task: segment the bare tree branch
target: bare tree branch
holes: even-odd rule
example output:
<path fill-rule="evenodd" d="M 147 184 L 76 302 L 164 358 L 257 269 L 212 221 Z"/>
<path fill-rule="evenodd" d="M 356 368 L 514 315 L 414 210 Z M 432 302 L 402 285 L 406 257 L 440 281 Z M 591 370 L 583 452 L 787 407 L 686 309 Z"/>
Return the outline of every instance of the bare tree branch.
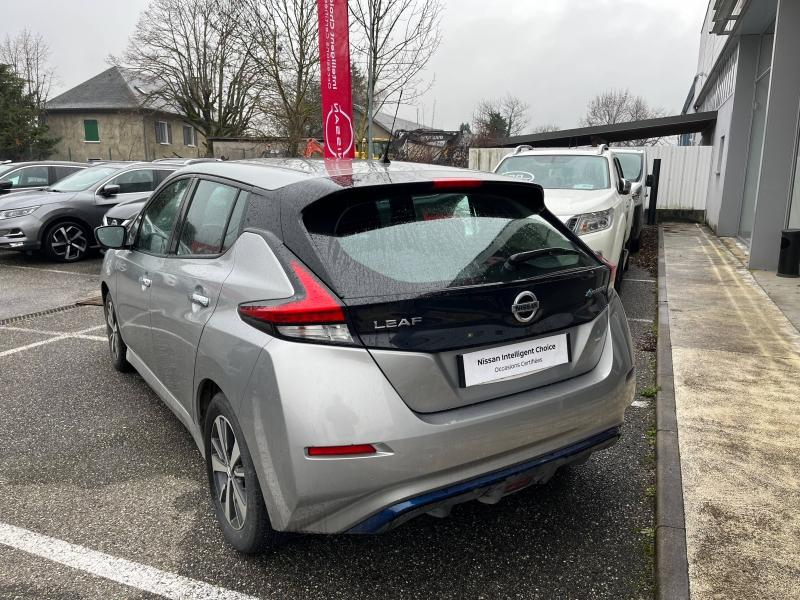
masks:
<path fill-rule="evenodd" d="M 610 90 L 597 95 L 589 104 L 586 115 L 581 121 L 582 126 L 591 126 L 610 125 L 625 122 L 644 120 L 663 116 L 663 109 L 653 109 L 642 96 L 633 96 L 630 91 L 626 90 Z M 651 138 L 646 139 L 618 142 L 617 145 L 627 146 L 656 145 L 664 142 L 664 138 Z"/>
<path fill-rule="evenodd" d="M 254 42 L 241 36 L 241 23 L 236 19 L 239 3 L 234 0 L 153 0 L 141 15 L 126 51 L 121 58 L 111 57 L 111 63 L 130 69 L 145 85 L 140 89 L 147 96 L 147 106 L 155 110 L 180 111 L 185 119 L 206 137 L 240 136 L 246 132 L 254 116 L 258 98 L 257 85 L 259 75 L 253 60 Z M 207 155 L 213 155 L 212 143 L 206 140 Z"/>
<path fill-rule="evenodd" d="M 26 91 L 33 99 L 39 110 L 43 110 L 48 98 L 55 79 L 54 69 L 49 65 L 50 52 L 49 47 L 40 34 L 36 34 L 25 28 L 15 38 L 7 35 L 0 45 L 0 63 L 11 65 L 12 71 L 16 76 L 25 81 Z"/>

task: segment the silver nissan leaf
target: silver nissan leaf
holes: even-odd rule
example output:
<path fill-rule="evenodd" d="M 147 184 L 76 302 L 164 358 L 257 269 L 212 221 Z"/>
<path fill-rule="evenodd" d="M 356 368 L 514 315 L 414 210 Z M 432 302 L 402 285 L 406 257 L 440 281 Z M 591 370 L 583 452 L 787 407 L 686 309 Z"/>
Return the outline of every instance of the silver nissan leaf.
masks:
<path fill-rule="evenodd" d="M 303 160 L 253 161 L 196 164 L 177 171 L 161 185 L 132 224 L 97 228 L 96 237 L 108 250 L 103 264 L 102 286 L 111 358 L 117 370 L 135 369 L 187 427 L 205 459 L 213 506 L 225 537 L 239 551 L 253 553 L 276 546 L 282 532 L 380 533 L 422 514 L 445 516 L 455 504 L 475 499 L 490 504 L 529 485 L 545 482 L 563 465 L 581 461 L 616 442 L 635 384 L 631 339 L 621 301 L 609 284 L 610 268 L 544 207 L 542 187 L 496 175 L 416 164 L 359 162 L 343 166 Z"/>

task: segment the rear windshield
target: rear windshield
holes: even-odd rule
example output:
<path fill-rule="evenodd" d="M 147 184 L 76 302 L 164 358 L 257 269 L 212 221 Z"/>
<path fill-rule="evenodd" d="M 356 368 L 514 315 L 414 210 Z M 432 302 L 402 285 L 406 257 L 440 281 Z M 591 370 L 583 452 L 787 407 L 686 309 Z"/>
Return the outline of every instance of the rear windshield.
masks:
<path fill-rule="evenodd" d="M 606 189 L 610 187 L 608 163 L 605 157 L 580 155 L 520 155 L 506 158 L 497 168 L 497 173 L 527 181 L 537 183 L 545 189 L 560 189 L 589 190 Z"/>
<path fill-rule="evenodd" d="M 600 263 L 543 216 L 536 213 L 529 202 L 521 202 L 506 196 L 474 192 L 396 195 L 336 203 L 330 198 L 316 203 L 304 211 L 303 219 L 318 254 L 331 276 L 337 292 L 345 298 L 416 294 L 451 288 L 512 282 L 574 269 L 595 267 Z"/>

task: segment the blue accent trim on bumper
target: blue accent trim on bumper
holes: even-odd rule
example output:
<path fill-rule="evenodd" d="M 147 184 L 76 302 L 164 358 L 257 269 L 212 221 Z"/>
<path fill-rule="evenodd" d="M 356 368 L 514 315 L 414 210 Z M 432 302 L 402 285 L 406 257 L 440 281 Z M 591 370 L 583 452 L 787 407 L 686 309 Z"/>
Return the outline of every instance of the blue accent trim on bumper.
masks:
<path fill-rule="evenodd" d="M 615 427 L 576 443 L 522 463 L 469 480 L 430 492 L 399 502 L 384 509 L 351 528 L 347 533 L 354 534 L 374 534 L 385 530 L 390 523 L 407 512 L 463 494 L 479 488 L 487 487 L 519 474 L 536 469 L 548 463 L 573 456 L 584 452 L 620 436 L 619 428 Z"/>

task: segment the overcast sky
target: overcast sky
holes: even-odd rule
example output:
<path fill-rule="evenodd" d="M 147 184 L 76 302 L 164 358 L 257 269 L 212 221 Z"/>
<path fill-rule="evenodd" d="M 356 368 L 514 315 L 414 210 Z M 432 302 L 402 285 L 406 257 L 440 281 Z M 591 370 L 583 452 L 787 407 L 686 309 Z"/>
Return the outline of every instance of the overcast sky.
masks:
<path fill-rule="evenodd" d="M 679 112 L 696 69 L 701 25 L 708 1 L 701 0 L 444 0 L 443 40 L 425 75 L 436 82 L 418 107 L 403 107 L 399 115 L 411 119 L 425 116 L 425 123 L 448 129 L 470 120 L 476 104 L 482 99 L 513 93 L 530 104 L 531 126 L 551 123 L 565 128 L 576 126 L 591 98 L 602 90 L 625 87 L 672 114 Z M 13 35 L 25 27 L 42 34 L 49 43 L 60 80 L 57 92 L 71 87 L 107 68 L 106 56 L 122 52 L 139 13 L 149 0 L 8 0 L 3 3 L 0 36 Z"/>

